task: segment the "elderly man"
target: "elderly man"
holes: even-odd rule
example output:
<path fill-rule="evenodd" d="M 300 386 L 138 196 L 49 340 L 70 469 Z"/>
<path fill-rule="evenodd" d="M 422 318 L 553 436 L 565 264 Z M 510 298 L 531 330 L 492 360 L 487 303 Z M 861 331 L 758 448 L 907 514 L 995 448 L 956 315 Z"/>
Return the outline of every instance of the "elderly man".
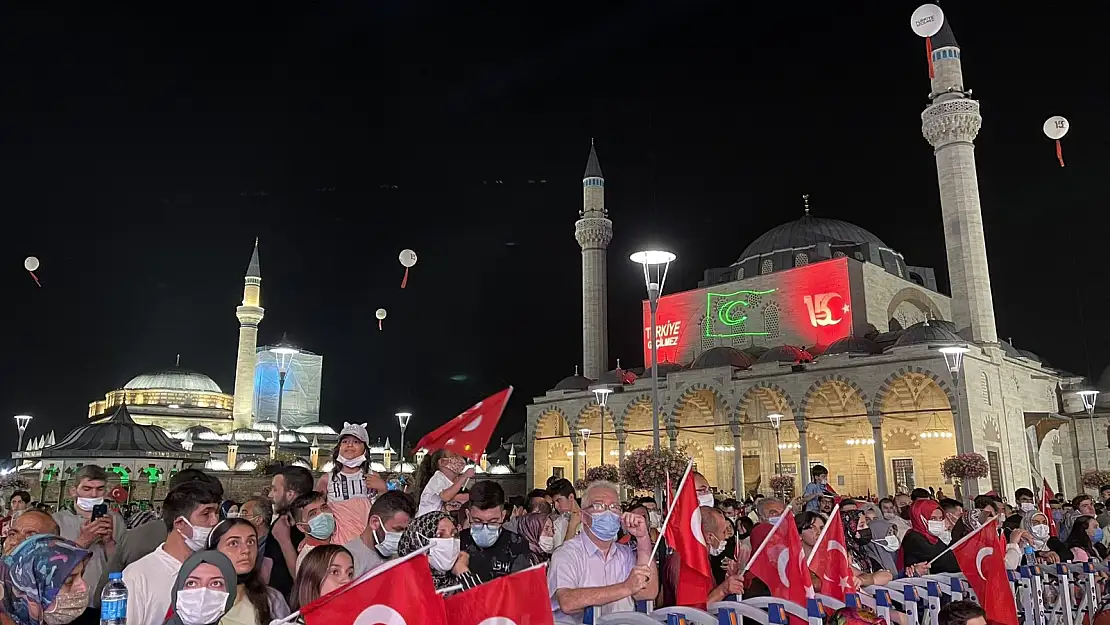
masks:
<path fill-rule="evenodd" d="M 31 536 L 39 534 L 45 534 L 60 535 L 59 526 L 49 514 L 34 509 L 25 511 L 11 523 L 9 534 L 4 543 L 3 548 L 4 555 L 10 554 L 17 546 Z"/>
<path fill-rule="evenodd" d="M 634 610 L 636 600 L 655 599 L 659 589 L 657 573 L 652 561 L 652 544 L 648 536 L 648 528 L 642 516 L 628 513 L 622 514 L 617 486 L 607 481 L 594 481 L 587 489 L 582 500 L 581 515 L 584 532 L 567 540 L 553 554 L 548 571 L 548 585 L 556 621 L 572 614 L 580 617 L 585 608 L 593 606 L 599 609 L 598 616 L 615 612 Z M 615 542 L 622 527 L 636 539 L 636 549 Z"/>
<path fill-rule="evenodd" d="M 713 561 L 727 550 L 728 539 L 732 534 L 732 526 L 720 510 L 703 505 L 700 509 L 702 534 L 709 549 L 709 559 L 714 576 L 713 584 L 717 587 L 710 586 L 705 588 L 707 594 L 706 603 L 715 603 L 723 600 L 729 595 L 743 593 L 743 581 L 739 574 L 740 568 L 735 564 L 731 564 L 720 570 Z M 666 559 L 664 574 L 664 605 L 675 605 L 677 587 L 682 564 L 680 555 L 674 551 Z"/>

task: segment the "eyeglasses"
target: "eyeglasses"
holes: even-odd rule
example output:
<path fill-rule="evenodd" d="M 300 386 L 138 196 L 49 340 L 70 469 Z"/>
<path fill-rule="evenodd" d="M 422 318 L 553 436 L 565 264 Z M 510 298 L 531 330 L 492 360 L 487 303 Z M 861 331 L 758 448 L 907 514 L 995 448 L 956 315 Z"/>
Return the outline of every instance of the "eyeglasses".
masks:
<path fill-rule="evenodd" d="M 622 513 L 622 509 L 619 503 L 615 503 L 607 505 L 599 502 L 596 502 L 585 508 L 585 511 L 592 514 L 600 514 L 606 512 L 613 512 L 619 515 Z"/>
<path fill-rule="evenodd" d="M 502 522 L 488 522 L 488 523 L 472 521 L 471 524 L 471 530 L 481 528 L 485 530 L 489 530 L 496 531 L 502 528 L 503 524 Z"/>

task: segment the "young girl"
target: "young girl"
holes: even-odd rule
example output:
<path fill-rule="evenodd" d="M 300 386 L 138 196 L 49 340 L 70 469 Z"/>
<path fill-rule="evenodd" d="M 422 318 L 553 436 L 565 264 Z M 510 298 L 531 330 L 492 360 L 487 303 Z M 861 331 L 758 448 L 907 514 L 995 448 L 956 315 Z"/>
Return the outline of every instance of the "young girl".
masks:
<path fill-rule="evenodd" d="M 370 462 L 366 455 L 368 437 L 365 424 L 345 423 L 332 454 L 334 466 L 330 474 L 322 475 L 315 489 L 327 495 L 328 505 L 336 520 L 336 529 L 331 538 L 332 543 L 341 545 L 361 535 L 367 523 L 371 504 L 377 493 L 387 491 L 387 486 L 379 476 L 370 470 Z"/>
<path fill-rule="evenodd" d="M 417 518 L 431 512 L 442 511 L 445 502 L 452 500 L 474 475 L 474 469 L 466 469 L 466 459 L 448 450 L 438 450 L 425 457 L 417 471 L 417 485 L 421 490 Z"/>

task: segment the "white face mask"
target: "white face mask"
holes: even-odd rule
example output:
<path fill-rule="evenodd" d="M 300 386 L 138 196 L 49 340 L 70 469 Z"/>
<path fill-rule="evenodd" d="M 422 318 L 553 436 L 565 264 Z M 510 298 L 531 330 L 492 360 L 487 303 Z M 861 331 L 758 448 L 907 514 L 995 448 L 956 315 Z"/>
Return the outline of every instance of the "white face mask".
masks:
<path fill-rule="evenodd" d="M 1024 502 L 1020 504 L 1020 509 L 1024 512 L 1030 512 L 1036 510 L 1037 508 L 1035 504 L 1030 502 Z"/>
<path fill-rule="evenodd" d="M 552 553 L 554 549 L 554 536 L 540 536 L 538 540 L 538 545 L 544 553 Z"/>
<path fill-rule="evenodd" d="M 882 515 L 884 519 L 888 521 L 892 521 L 897 518 L 898 518 L 898 514 L 895 512 L 884 512 Z"/>
<path fill-rule="evenodd" d="M 349 459 L 339 455 L 339 460 L 345 467 L 350 468 L 359 468 L 365 463 L 366 459 L 365 454 L 363 454 L 357 457 Z"/>
<path fill-rule="evenodd" d="M 709 551 L 710 555 L 715 557 L 718 556 L 725 551 L 727 545 L 727 541 L 721 541 L 715 548 L 710 546 Z"/>
<path fill-rule="evenodd" d="M 714 507 L 715 503 L 714 497 L 712 493 L 706 493 L 698 496 L 698 501 L 700 506 L 707 507 Z"/>
<path fill-rule="evenodd" d="M 662 516 L 660 511 L 656 510 L 649 510 L 649 524 L 650 528 L 656 529 L 660 528 L 662 521 Z"/>
<path fill-rule="evenodd" d="M 380 554 L 386 557 L 391 557 L 395 555 L 403 532 L 393 532 L 385 530 L 383 521 L 379 518 L 380 527 L 384 535 L 382 538 L 378 539 L 378 534 L 375 530 L 374 536 L 376 543 L 376 547 Z"/>
<path fill-rule="evenodd" d="M 1041 541 L 1044 541 L 1048 539 L 1050 535 L 1050 527 L 1046 524 L 1038 524 L 1032 526 L 1031 531 L 1034 537 Z"/>
<path fill-rule="evenodd" d="M 208 588 L 178 590 L 175 612 L 184 625 L 208 625 L 218 622 L 224 614 L 229 593 Z"/>
<path fill-rule="evenodd" d="M 892 553 L 897 552 L 900 547 L 900 542 L 897 536 L 892 534 L 887 536 L 882 539 L 879 539 L 875 541 L 884 549 Z"/>
<path fill-rule="evenodd" d="M 950 542 L 951 533 L 947 530 L 945 522 L 942 520 L 929 520 L 927 523 L 928 531 L 929 533 L 945 542 Z"/>
<path fill-rule="evenodd" d="M 767 523 L 773 525 L 777 523 L 781 517 L 778 515 L 775 516 L 771 516 L 767 518 Z"/>
<path fill-rule="evenodd" d="M 429 538 L 430 549 L 428 553 L 429 561 L 432 567 L 441 572 L 449 572 L 454 566 L 459 554 L 460 548 L 460 538 Z"/>
<path fill-rule="evenodd" d="M 91 512 L 94 507 L 103 503 L 104 499 L 103 497 L 91 498 L 87 498 L 77 497 L 75 503 L 76 507 L 85 512 Z"/>
<path fill-rule="evenodd" d="M 193 551 L 199 551 L 206 548 L 209 536 L 214 527 L 203 527 L 195 526 L 189 522 L 184 516 L 178 518 L 186 523 L 192 530 L 192 537 L 187 536 L 182 532 L 178 531 L 184 539 L 187 546 Z"/>

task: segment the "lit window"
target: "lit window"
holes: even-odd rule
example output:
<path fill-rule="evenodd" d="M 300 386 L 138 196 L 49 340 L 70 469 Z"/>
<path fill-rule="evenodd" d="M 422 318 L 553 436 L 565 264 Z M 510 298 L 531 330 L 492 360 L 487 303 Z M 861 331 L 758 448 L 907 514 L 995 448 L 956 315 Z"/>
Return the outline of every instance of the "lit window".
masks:
<path fill-rule="evenodd" d="M 769 259 L 764 259 L 761 264 L 761 269 L 760 274 L 764 275 L 772 273 L 773 269 L 773 262 Z"/>

